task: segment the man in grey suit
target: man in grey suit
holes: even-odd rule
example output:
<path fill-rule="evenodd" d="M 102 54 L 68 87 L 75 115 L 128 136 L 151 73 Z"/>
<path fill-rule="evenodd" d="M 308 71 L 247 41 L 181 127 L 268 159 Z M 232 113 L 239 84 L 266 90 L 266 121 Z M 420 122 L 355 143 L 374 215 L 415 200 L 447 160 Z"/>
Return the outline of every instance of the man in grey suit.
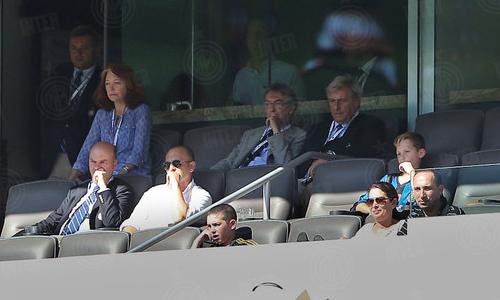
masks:
<path fill-rule="evenodd" d="M 211 169 L 222 170 L 270 164 L 285 164 L 300 154 L 302 150 L 306 136 L 306 132 L 300 128 L 291 125 L 291 120 L 297 107 L 297 100 L 294 91 L 284 84 L 280 83 L 274 83 L 265 92 L 265 99 L 264 103 L 266 118 L 266 126 L 260 127 L 246 131 L 243 135 L 240 142 L 227 157 L 216 163 Z"/>

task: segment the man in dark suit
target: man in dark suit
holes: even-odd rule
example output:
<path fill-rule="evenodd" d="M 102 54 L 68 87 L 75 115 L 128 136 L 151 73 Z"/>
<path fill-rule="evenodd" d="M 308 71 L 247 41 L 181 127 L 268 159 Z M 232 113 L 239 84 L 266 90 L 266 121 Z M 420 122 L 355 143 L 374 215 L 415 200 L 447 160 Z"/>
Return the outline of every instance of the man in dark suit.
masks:
<path fill-rule="evenodd" d="M 385 128 L 383 122 L 374 117 L 359 112 L 361 100 L 361 89 L 355 80 L 349 75 L 336 76 L 326 89 L 327 97 L 329 101 L 330 113 L 333 120 L 320 125 L 316 129 L 310 136 L 308 144 L 309 151 L 320 151 L 329 154 L 356 157 L 375 157 L 379 156 L 378 150 L 383 142 L 385 135 Z M 328 161 L 322 159 L 318 159 L 313 161 L 307 173 L 312 177 L 317 166 Z"/>
<path fill-rule="evenodd" d="M 78 26 L 70 32 L 69 47 L 71 62 L 57 67 L 55 71 L 48 80 L 44 82 L 42 89 L 49 89 L 64 86 L 63 91 L 59 93 L 59 99 L 52 93 L 43 94 L 48 99 L 41 99 L 43 105 L 41 106 L 43 118 L 42 135 L 42 177 L 48 177 L 54 167 L 58 154 L 62 154 L 68 159 L 70 166 L 74 164 L 91 125 L 95 109 L 93 97 L 100 80 L 101 68 L 96 64 L 97 48 L 97 33 L 92 29 L 85 26 Z"/>
<path fill-rule="evenodd" d="M 38 233 L 44 233 L 66 235 L 80 231 L 106 227 L 119 227 L 122 222 L 129 217 L 134 208 L 134 195 L 131 187 L 118 178 L 111 177 L 117 163 L 114 145 L 104 142 L 100 142 L 93 146 L 90 153 L 89 164 L 89 168 L 92 179 L 84 182 L 70 189 L 66 197 L 58 208 L 54 211 L 44 220 L 35 225 Z"/>

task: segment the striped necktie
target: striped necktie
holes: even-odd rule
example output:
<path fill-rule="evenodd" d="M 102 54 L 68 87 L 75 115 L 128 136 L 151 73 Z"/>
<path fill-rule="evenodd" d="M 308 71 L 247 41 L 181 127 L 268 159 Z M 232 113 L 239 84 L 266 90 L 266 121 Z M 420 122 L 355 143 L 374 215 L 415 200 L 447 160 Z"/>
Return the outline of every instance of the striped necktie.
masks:
<path fill-rule="evenodd" d="M 246 167 L 255 157 L 259 156 L 264 149 L 269 145 L 269 143 L 267 139 L 273 135 L 273 132 L 271 128 L 267 128 L 264 133 L 259 142 L 252 151 L 247 157 L 245 161 L 239 166 L 242 167 Z"/>
<path fill-rule="evenodd" d="M 78 207 L 65 226 L 62 232 L 63 235 L 67 235 L 72 234 L 78 231 L 81 225 L 84 220 L 88 215 L 90 206 L 96 202 L 97 196 L 97 192 L 99 187 L 96 183 L 91 192 L 79 207 Z"/>
<path fill-rule="evenodd" d="M 82 80 L 83 72 L 84 71 L 78 70 L 77 70 L 73 79 L 73 82 L 71 86 L 70 95 L 71 96 L 76 89 L 80 86 Z"/>

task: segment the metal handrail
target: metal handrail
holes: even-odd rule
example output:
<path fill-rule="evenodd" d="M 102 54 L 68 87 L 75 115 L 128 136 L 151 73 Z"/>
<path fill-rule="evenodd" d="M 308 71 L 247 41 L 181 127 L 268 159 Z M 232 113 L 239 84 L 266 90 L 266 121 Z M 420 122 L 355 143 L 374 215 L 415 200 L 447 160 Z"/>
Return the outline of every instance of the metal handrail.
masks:
<path fill-rule="evenodd" d="M 214 207 L 223 204 L 227 203 L 240 198 L 262 186 L 263 188 L 263 202 L 264 218 L 269 218 L 270 198 L 270 181 L 286 171 L 294 168 L 312 159 L 318 159 L 333 160 L 347 157 L 341 156 L 334 156 L 318 152 L 308 152 L 299 156 L 285 165 L 278 167 L 261 177 L 243 187 L 218 201 L 209 206 L 201 211 L 166 229 L 157 235 L 147 240 L 126 252 L 129 253 L 140 252 L 145 250 L 197 221 L 207 213 Z"/>

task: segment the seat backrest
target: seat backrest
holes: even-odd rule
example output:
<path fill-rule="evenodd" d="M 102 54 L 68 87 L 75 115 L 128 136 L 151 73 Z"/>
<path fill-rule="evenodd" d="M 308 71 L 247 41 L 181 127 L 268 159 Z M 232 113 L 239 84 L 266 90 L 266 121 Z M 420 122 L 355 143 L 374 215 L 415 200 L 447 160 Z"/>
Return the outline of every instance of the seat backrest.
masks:
<path fill-rule="evenodd" d="M 466 154 L 462 157 L 462 165 L 470 165 L 483 164 L 500 163 L 500 149 L 497 149 L 493 150 L 485 150 L 473 152 Z"/>
<path fill-rule="evenodd" d="M 27 236 L 25 237 L 16 237 L 0 240 L 0 261 L 34 259 L 51 258 L 55 257 L 57 248 L 57 240 L 55 237 L 41 236 Z"/>
<path fill-rule="evenodd" d="M 157 243 L 144 251 L 151 251 L 174 250 L 189 249 L 191 246 L 194 240 L 200 233 L 200 229 L 193 227 L 186 227 L 171 236 Z M 135 232 L 131 237 L 130 248 L 133 248 L 164 231 L 167 228 L 156 228 Z"/>
<path fill-rule="evenodd" d="M 152 177 L 150 176 L 132 175 L 126 175 L 122 176 L 117 176 L 121 179 L 127 183 L 131 186 L 134 192 L 134 208 L 137 203 L 138 203 L 142 196 L 148 189 L 152 187 Z"/>
<path fill-rule="evenodd" d="M 271 181 L 270 188 L 271 201 L 270 206 L 270 213 L 271 219 L 286 220 L 291 216 L 296 205 L 296 196 L 297 182 L 294 170 L 292 169 L 286 171 Z M 230 170 L 226 174 L 226 185 L 225 194 L 226 196 L 252 182 L 273 170 L 278 166 L 262 166 L 243 168 Z M 262 188 L 258 188 L 252 192 L 230 203 L 236 210 L 238 214 L 238 218 L 241 220 L 248 218 L 262 218 Z M 249 210 L 253 210 L 253 215 L 246 213 Z"/>
<path fill-rule="evenodd" d="M 88 231 L 62 237 L 60 244 L 60 249 L 58 257 L 80 256 L 104 254 L 110 254 L 123 253 L 128 250 L 129 240 L 129 236 L 127 233 L 118 231 Z"/>
<path fill-rule="evenodd" d="M 494 165 L 492 166 L 461 168 L 458 173 L 457 187 L 454 199 L 452 204 L 462 207 L 472 204 L 485 199 L 494 199 L 498 202 L 500 202 L 500 182 L 498 179 L 498 174 L 500 174 L 500 165 Z"/>
<path fill-rule="evenodd" d="M 332 240 L 344 238 L 350 238 L 354 236 L 361 226 L 361 217 L 344 215 L 334 215 L 332 216 L 323 216 L 308 218 L 289 220 L 290 226 L 290 232 L 288 242 L 323 240 Z"/>
<path fill-rule="evenodd" d="M 421 134 L 425 138 L 428 153 L 450 153 L 455 154 L 461 157 L 463 154 L 479 150 L 483 128 L 484 113 L 479 110 L 451 110 L 449 111 L 435 112 L 419 115 L 416 120 L 416 124 L 415 131 Z"/>
<path fill-rule="evenodd" d="M 67 195 L 69 189 L 74 185 L 74 181 L 60 180 L 43 180 L 19 184 L 11 187 L 9 193 L 7 201 L 4 225 L 2 230 L 1 237 L 11 237 L 17 232 L 21 230 L 26 226 L 36 223 L 46 218 L 53 210 L 57 209 Z"/>
<path fill-rule="evenodd" d="M 498 132 L 500 132 L 500 107 L 496 107 L 486 111 L 485 115 L 482 135 L 482 139 L 481 150 L 500 149 L 500 140 L 498 137 Z"/>
<path fill-rule="evenodd" d="M 196 184 L 204 189 L 210 193 L 213 202 L 220 200 L 224 196 L 225 186 L 225 172 L 221 170 L 196 170 L 193 174 L 193 178 Z M 164 184 L 166 179 L 164 174 L 160 174 L 155 177 L 154 185 Z"/>
<path fill-rule="evenodd" d="M 428 154 L 422 159 L 421 168 L 427 168 L 446 167 L 459 166 L 459 159 L 457 155 L 448 153 L 439 153 L 437 154 Z M 387 173 L 390 174 L 398 173 L 399 164 L 397 158 L 392 158 L 387 164 Z"/>
<path fill-rule="evenodd" d="M 354 159 L 348 159 L 336 160 L 317 166 L 314 179 L 308 188 L 311 194 L 306 214 L 306 217 L 329 215 L 329 211 L 340 210 L 347 210 L 358 200 L 360 196 L 366 192 L 370 185 L 379 180 L 385 173 L 385 164 L 383 160 L 379 159 L 373 159 L 358 158 Z"/>
<path fill-rule="evenodd" d="M 225 126 L 211 126 L 192 129 L 187 131 L 184 136 L 184 144 L 193 150 L 197 164 L 197 170 L 207 169 L 214 165 L 218 161 L 226 157 L 240 141 L 243 132 L 250 128 L 247 126 L 239 126 L 227 125 Z"/>
<path fill-rule="evenodd" d="M 252 230 L 252 239 L 259 244 L 283 243 L 287 241 L 288 233 L 288 224 L 286 221 L 278 220 L 250 220 L 237 223 L 237 228 L 248 227 Z"/>
<path fill-rule="evenodd" d="M 151 169 L 151 174 L 157 174 L 163 172 L 163 163 L 165 159 L 165 156 L 168 150 L 173 147 L 181 144 L 181 135 L 179 132 L 172 130 L 163 128 L 155 127 L 152 131 L 150 141 L 150 151 L 152 164 Z"/>

